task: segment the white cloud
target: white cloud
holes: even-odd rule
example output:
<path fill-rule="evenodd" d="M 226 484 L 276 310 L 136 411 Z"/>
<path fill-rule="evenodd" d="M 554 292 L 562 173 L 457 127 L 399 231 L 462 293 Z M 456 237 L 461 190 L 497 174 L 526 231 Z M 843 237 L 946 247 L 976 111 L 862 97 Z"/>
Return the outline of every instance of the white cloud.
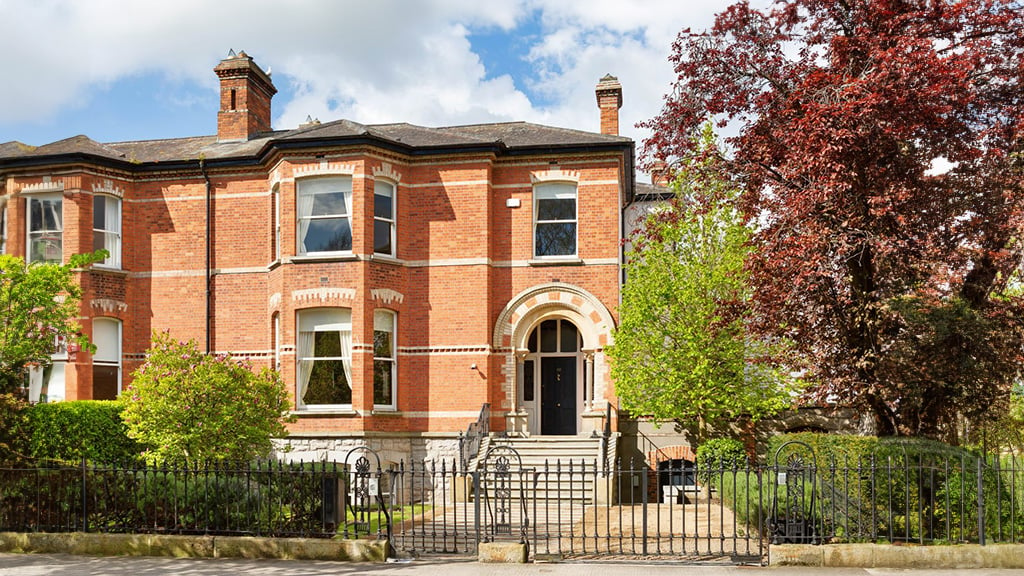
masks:
<path fill-rule="evenodd" d="M 478 0 L 374 1 L 179 0 L 161 3 L 132 0 L 0 0 L 0 50 L 9 55 L 3 66 L 6 90 L 0 91 L 0 124 L 51 118 L 60 110 L 78 106 L 118 79 L 137 74 L 157 72 L 170 78 L 196 82 L 214 92 L 217 85 L 212 69 L 229 48 L 246 50 L 261 66 L 274 68 L 276 84 L 296 88 L 292 101 L 275 100 L 275 127 L 296 127 L 308 114 L 326 121 L 344 117 L 362 123 L 405 121 L 429 126 L 492 121 L 523 120 L 597 131 L 598 115 L 593 92 L 597 80 L 607 72 L 618 76 L 624 88 L 624 104 L 619 116 L 621 132 L 638 140 L 643 136 L 633 125 L 656 114 L 674 76 L 667 60 L 671 43 L 680 29 L 709 27 L 713 13 L 728 4 L 723 0 L 681 4 L 676 0 L 652 0 L 640 3 L 611 0 L 530 0 L 483 2 Z M 468 36 L 475 31 L 512 31 L 536 10 L 540 11 L 541 34 L 530 40 L 530 78 L 489 77 L 479 56 L 474 53 Z M 530 101 L 527 93 L 544 95 L 544 107 Z"/>

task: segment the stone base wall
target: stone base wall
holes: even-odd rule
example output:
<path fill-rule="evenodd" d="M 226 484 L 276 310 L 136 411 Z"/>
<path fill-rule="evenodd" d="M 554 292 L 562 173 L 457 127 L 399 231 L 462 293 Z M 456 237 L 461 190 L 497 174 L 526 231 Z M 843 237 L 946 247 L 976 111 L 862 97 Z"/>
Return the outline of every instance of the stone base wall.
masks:
<path fill-rule="evenodd" d="M 404 462 L 407 466 L 411 462 L 433 462 L 439 465 L 445 461 L 448 465 L 459 460 L 459 442 L 457 437 L 447 438 L 412 436 L 372 436 L 320 437 L 294 436 L 275 441 L 274 456 L 284 461 L 322 461 L 344 463 L 351 450 L 365 446 L 375 451 L 380 456 L 382 469 Z"/>

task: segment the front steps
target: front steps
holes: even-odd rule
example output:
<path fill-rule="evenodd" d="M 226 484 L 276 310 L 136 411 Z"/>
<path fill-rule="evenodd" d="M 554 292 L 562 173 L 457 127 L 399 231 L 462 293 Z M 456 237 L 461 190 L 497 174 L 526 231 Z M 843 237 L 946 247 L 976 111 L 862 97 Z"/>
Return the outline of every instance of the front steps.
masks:
<path fill-rule="evenodd" d="M 480 454 L 471 463 L 471 469 L 481 471 L 485 488 L 492 497 L 495 483 L 499 481 L 499 459 L 507 457 L 509 476 L 505 477 L 506 487 L 516 494 L 522 492 L 527 498 L 545 501 L 570 501 L 590 504 L 604 499 L 598 492 L 605 492 L 604 485 L 608 483 L 602 474 L 603 469 L 605 440 L 599 437 L 561 436 L 538 436 L 523 438 L 495 437 L 484 438 L 480 448 Z M 519 457 L 519 463 L 511 452 L 501 447 L 511 447 Z"/>

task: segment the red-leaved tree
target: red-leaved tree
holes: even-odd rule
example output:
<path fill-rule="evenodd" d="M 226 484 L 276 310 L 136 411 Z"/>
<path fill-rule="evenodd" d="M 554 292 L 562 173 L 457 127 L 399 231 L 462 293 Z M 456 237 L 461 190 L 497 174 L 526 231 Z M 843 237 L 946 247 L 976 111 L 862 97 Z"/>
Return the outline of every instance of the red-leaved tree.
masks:
<path fill-rule="evenodd" d="M 745 184 L 743 207 L 756 232 L 750 273 L 755 289 L 757 331 L 790 337 L 813 368 L 817 399 L 834 398 L 872 413 L 880 434 L 953 436 L 959 416 L 979 422 L 1004 408 L 1010 385 L 1019 376 L 1024 340 L 1024 302 L 1018 276 L 1024 244 L 1024 4 L 1005 0 L 780 0 L 760 11 L 741 1 L 720 14 L 710 32 L 679 34 L 671 58 L 679 78 L 660 115 L 645 124 L 655 132 L 644 146 L 648 161 L 687 157 L 701 124 L 711 118 L 732 133 L 727 160 Z"/>

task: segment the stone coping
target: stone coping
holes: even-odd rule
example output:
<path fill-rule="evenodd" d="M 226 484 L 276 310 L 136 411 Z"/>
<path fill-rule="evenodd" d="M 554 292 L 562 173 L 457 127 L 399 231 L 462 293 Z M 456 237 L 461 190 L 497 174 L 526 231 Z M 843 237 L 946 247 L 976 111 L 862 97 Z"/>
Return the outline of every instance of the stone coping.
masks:
<path fill-rule="evenodd" d="M 212 558 L 260 558 L 314 560 L 336 560 L 358 562 L 386 562 L 388 544 L 386 540 L 344 540 L 336 539 L 161 535 L 147 534 L 63 533 L 22 533 L 0 532 L 0 552 L 31 553 L 65 553 L 78 555 L 119 556 L 203 557 Z"/>
<path fill-rule="evenodd" d="M 943 545 L 834 544 L 820 545 L 787 544 L 769 546 L 769 565 L 774 566 L 892 568 L 941 569 L 1015 569 L 1024 568 L 1024 544 L 995 544 L 982 546 L 975 544 Z"/>

